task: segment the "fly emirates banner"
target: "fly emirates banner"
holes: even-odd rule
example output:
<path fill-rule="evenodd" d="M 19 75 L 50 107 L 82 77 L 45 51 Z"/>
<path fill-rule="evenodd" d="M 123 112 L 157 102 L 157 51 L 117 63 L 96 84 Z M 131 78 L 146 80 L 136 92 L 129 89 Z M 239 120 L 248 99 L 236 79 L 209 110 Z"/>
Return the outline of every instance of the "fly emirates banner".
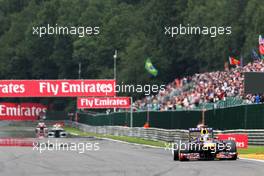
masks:
<path fill-rule="evenodd" d="M 41 113 L 45 113 L 47 110 L 47 106 L 44 105 L 39 103 L 17 103 L 1 102 L 0 105 L 0 120 L 37 120 L 40 114 Z"/>
<path fill-rule="evenodd" d="M 0 80 L 0 97 L 74 97 L 83 96 L 81 97 L 88 96 L 115 96 L 115 80 Z"/>

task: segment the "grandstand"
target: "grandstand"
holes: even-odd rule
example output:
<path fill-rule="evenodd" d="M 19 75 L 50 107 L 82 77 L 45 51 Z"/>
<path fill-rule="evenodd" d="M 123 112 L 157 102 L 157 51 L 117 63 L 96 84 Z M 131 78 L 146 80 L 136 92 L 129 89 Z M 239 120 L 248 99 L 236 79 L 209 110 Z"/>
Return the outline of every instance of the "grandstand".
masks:
<path fill-rule="evenodd" d="M 184 77 L 180 79 L 176 79 L 172 82 L 167 85 L 165 91 L 159 92 L 156 96 L 145 97 L 144 99 L 135 101 L 133 105 L 137 111 L 148 110 L 156 111 L 179 110 L 191 110 L 223 108 L 247 104 L 260 103 L 264 102 L 264 96 L 260 95 L 254 95 L 250 94 L 244 95 L 244 87 L 243 83 L 244 79 L 244 72 L 264 72 L 264 62 L 261 60 L 255 60 L 242 67 L 240 66 L 222 71 L 208 72 L 196 74 L 192 76 Z"/>

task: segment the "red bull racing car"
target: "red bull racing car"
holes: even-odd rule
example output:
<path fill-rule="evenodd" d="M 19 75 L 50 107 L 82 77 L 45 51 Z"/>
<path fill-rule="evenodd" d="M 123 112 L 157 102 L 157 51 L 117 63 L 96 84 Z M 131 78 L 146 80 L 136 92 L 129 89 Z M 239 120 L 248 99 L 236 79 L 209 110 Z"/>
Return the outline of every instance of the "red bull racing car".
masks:
<path fill-rule="evenodd" d="M 206 160 L 223 159 L 236 160 L 237 158 L 237 150 L 235 141 L 231 140 L 219 140 L 216 138 L 214 138 L 213 128 L 201 127 L 202 126 L 195 128 L 189 128 L 189 132 L 188 139 L 187 141 L 178 141 L 174 143 L 173 148 L 173 159 L 176 160 L 182 161 L 195 160 Z"/>

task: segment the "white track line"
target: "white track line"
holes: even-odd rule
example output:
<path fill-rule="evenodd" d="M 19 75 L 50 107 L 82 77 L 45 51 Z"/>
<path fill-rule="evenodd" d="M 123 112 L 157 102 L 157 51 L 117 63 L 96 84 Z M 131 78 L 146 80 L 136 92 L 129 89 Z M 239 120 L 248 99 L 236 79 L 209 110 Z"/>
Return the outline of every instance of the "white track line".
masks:
<path fill-rule="evenodd" d="M 239 158 L 239 159 L 251 161 L 263 162 L 264 164 L 264 160 L 253 159 L 245 158 Z"/>
<path fill-rule="evenodd" d="M 99 138 L 102 139 L 110 141 L 117 142 L 121 143 L 134 145 L 139 146 L 143 146 L 153 148 L 157 148 L 162 149 L 166 147 L 153 146 L 151 145 L 141 144 L 129 142 L 118 140 L 107 138 Z"/>
<path fill-rule="evenodd" d="M 165 149 L 165 147 L 151 146 L 152 145 L 141 144 L 128 142 L 117 140 L 106 138 L 99 138 L 102 139 L 110 141 L 122 143 L 126 144 L 130 144 L 139 146 L 143 146 L 153 148 Z M 253 159 L 245 158 L 240 158 L 238 159 L 252 161 L 263 162 L 264 164 L 264 160 Z"/>
<path fill-rule="evenodd" d="M 153 148 L 165 149 L 165 146 L 163 147 L 149 145 L 143 144 L 141 144 L 129 142 L 118 140 L 107 138 L 99 138 L 97 137 L 95 138 L 107 140 L 109 141 L 118 142 L 120 143 L 134 145 L 139 146 L 143 146 Z M 264 160 L 253 159 L 245 158 L 238 158 L 242 160 L 255 161 L 260 162 L 264 162 Z M 76 132 L 75 134 L 73 133 L 71 133 L 74 134 L 75 136 Z"/>
<path fill-rule="evenodd" d="M 143 146 L 153 148 L 161 148 L 159 149 L 165 148 L 165 146 L 163 147 L 149 145 L 143 144 L 141 144 L 129 142 L 118 140 L 113 139 L 109 138 L 106 138 L 96 137 L 94 138 L 102 139 L 110 141 L 122 143 L 127 144 L 135 145 L 139 146 Z M 69 133 L 75 136 L 79 136 L 78 135 L 77 133 L 71 133 L 73 132 Z"/>

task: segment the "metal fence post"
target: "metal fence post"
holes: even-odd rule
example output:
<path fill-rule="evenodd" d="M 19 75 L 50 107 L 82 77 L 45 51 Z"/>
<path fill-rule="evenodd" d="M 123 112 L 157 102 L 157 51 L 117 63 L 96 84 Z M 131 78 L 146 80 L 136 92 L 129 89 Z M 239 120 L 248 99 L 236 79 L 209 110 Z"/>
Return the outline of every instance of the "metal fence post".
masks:
<path fill-rule="evenodd" d="M 245 112 L 244 117 L 244 128 L 247 129 L 247 109 L 248 105 L 246 105 L 245 108 L 244 114 Z"/>
<path fill-rule="evenodd" d="M 132 129 L 133 125 L 133 106 L 132 108 L 133 103 L 133 99 L 134 98 L 130 97 L 131 104 L 130 105 L 130 126 Z"/>

